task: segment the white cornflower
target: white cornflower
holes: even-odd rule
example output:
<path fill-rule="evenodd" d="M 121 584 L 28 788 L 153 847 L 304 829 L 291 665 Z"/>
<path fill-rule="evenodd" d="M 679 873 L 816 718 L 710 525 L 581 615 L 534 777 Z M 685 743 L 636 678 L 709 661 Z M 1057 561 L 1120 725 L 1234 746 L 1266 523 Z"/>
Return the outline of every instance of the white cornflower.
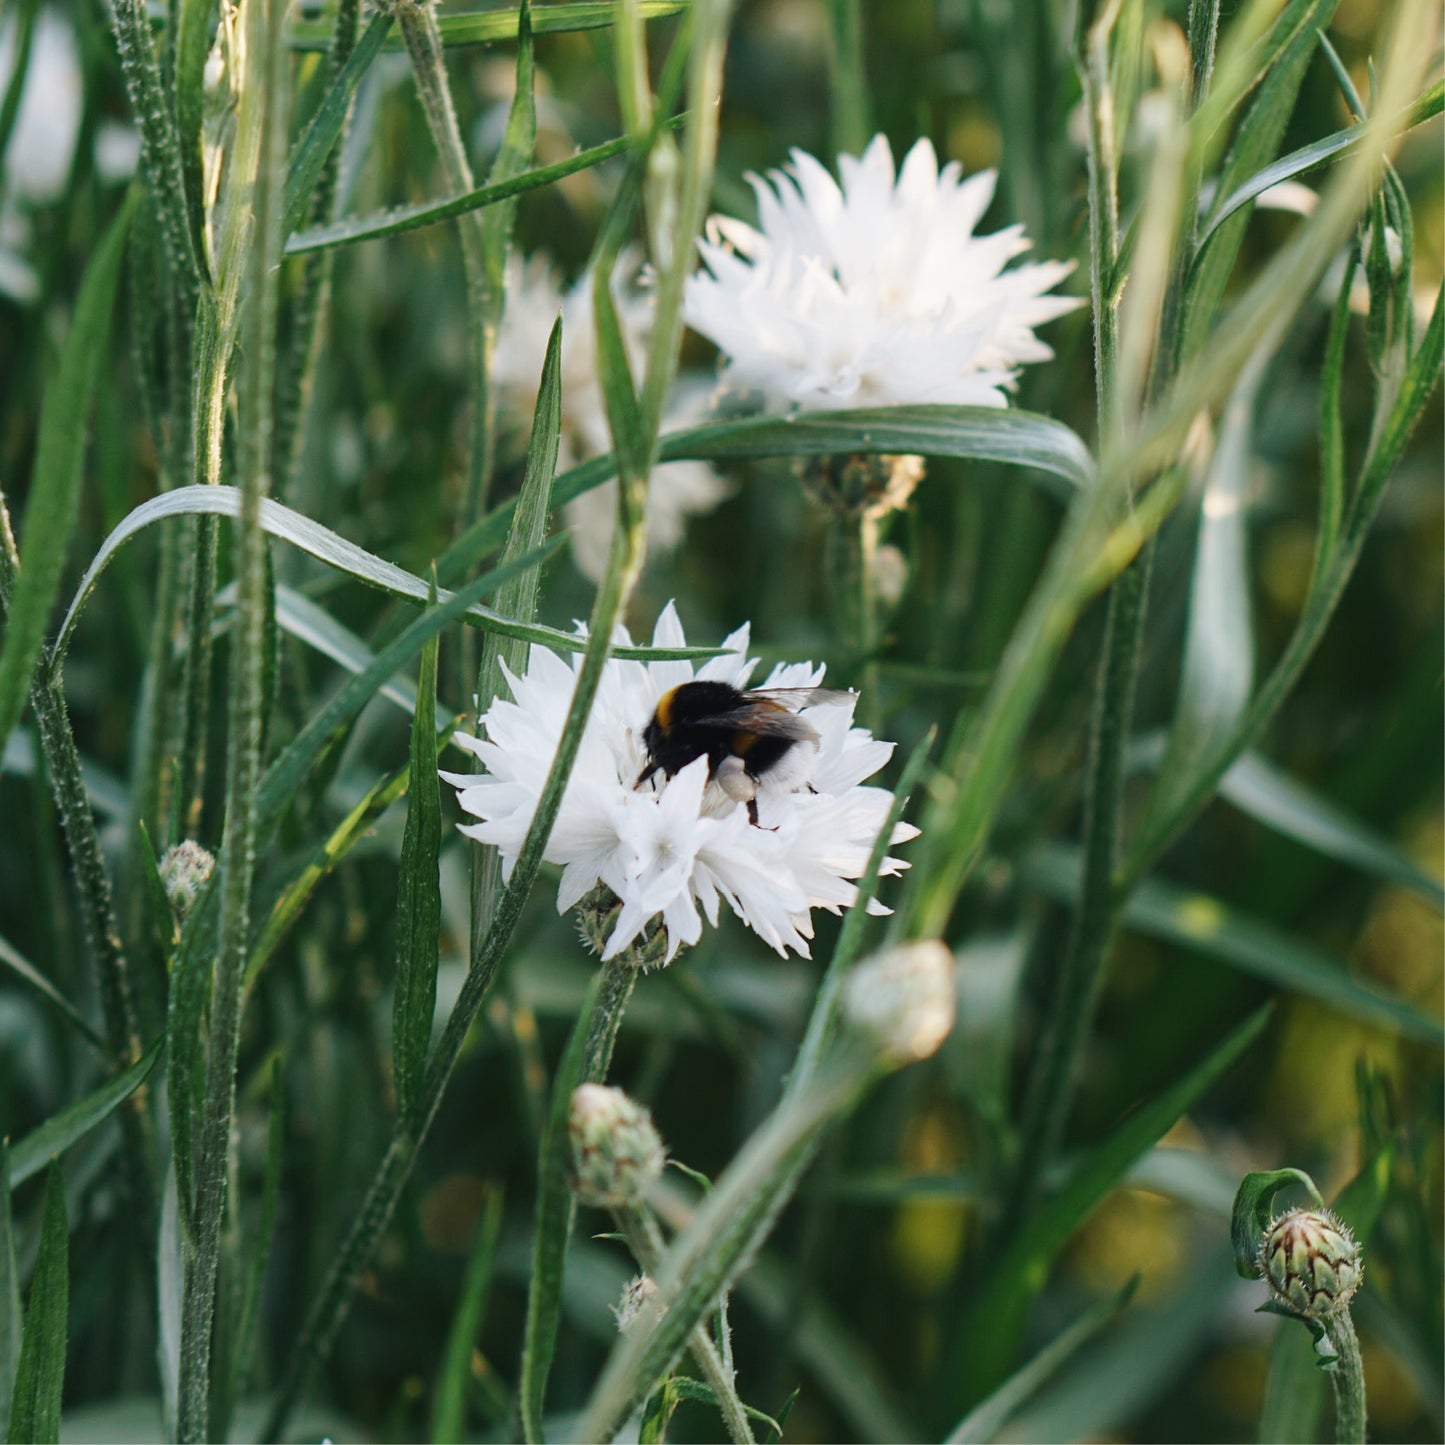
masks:
<path fill-rule="evenodd" d="M 663 693 L 692 680 L 713 680 L 744 689 L 757 662 L 746 657 L 750 629 L 745 625 L 724 641 L 725 653 L 704 663 L 608 661 L 544 858 L 563 869 L 557 905 L 565 913 L 601 882 L 622 902 L 602 956 L 615 958 L 659 916 L 666 931 L 666 959 L 701 937 L 703 916 L 715 927 L 723 901 L 775 950 L 809 956 L 813 907 L 837 913 L 857 901 L 856 884 L 894 800 L 887 790 L 862 784 L 888 761 L 894 746 L 852 726 L 852 697 L 805 709 L 818 742 L 796 744 L 797 764 L 762 776 L 757 789 L 758 827 L 749 822 L 748 809 L 708 778 L 708 759 L 701 756 L 665 780 L 660 772 L 641 788 L 636 785 L 648 761 L 643 735 Z M 559 741 L 581 661 L 534 646 L 522 677 L 505 672 L 513 700 L 495 699 L 483 717 L 484 739 L 457 734 L 456 741 L 481 759 L 485 773 L 442 775 L 458 788 L 461 808 L 482 821 L 460 827 L 466 835 L 499 848 L 505 878 L 522 846 Z M 815 688 L 824 672 L 805 663 L 777 666 L 762 686 L 776 688 Z M 682 625 L 670 603 L 653 630 L 654 647 L 685 647 Z M 912 825 L 897 824 L 890 842 L 897 844 L 918 835 Z M 883 874 L 896 875 L 907 864 L 889 857 Z M 618 629 L 617 643 L 631 645 L 625 629 Z M 874 899 L 870 912 L 888 912 Z"/>
<path fill-rule="evenodd" d="M 1005 267 L 1030 245 L 1018 224 L 982 237 L 974 232 L 994 194 L 996 173 L 988 170 L 965 179 L 957 161 L 939 168 L 932 144 L 923 138 L 910 149 L 897 176 L 887 140 L 879 134 L 861 157 L 839 156 L 840 186 L 817 159 L 795 148 L 788 168 L 749 178 L 758 202 L 759 229 L 727 217 L 711 218 L 700 251 L 704 267 L 687 284 L 684 315 L 691 326 L 716 344 L 725 357 L 724 379 L 734 390 L 760 392 L 770 406 L 824 409 L 927 403 L 1004 407 L 1019 364 L 1048 359 L 1053 353 L 1031 329 L 1080 305 L 1074 298 L 1044 295 L 1070 272 L 1072 263 L 1048 262 Z"/>
<path fill-rule="evenodd" d="M 530 426 L 550 332 L 560 310 L 563 320 L 561 371 L 563 416 L 558 465 L 562 470 L 612 450 L 599 372 L 592 309 L 591 272 L 587 272 L 565 295 L 548 259 L 539 253 L 526 260 L 508 259 L 504 309 L 496 347 L 493 375 L 503 401 L 520 427 Z M 653 469 L 648 506 L 649 548 L 665 552 L 680 542 L 687 517 L 713 509 L 730 489 L 708 463 L 684 460 Z M 615 518 L 615 483 L 608 483 L 576 498 L 565 508 L 577 566 L 590 579 L 599 581 L 605 569 Z M 638 286 L 635 263 L 619 267 L 619 280 L 614 286 L 619 323 L 635 377 L 641 374 L 653 322 L 653 297 Z M 705 420 L 709 409 L 705 385 L 684 383 L 677 389 L 662 430 L 676 430 Z"/>

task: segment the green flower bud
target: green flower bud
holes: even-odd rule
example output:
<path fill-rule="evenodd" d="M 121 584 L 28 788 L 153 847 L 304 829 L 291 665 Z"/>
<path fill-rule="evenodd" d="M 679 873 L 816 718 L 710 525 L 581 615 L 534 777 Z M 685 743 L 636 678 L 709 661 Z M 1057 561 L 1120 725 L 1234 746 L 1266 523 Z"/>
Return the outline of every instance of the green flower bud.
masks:
<path fill-rule="evenodd" d="M 169 848 L 159 862 L 158 871 L 168 901 L 178 921 L 184 922 L 201 890 L 209 879 L 215 867 L 215 859 L 211 853 L 194 841 L 186 840 Z"/>
<path fill-rule="evenodd" d="M 638 1202 L 661 1173 L 666 1159 L 664 1148 L 648 1111 L 617 1088 L 587 1083 L 577 1088 L 571 1096 L 568 1125 L 573 1157 L 573 1186 L 580 1202 L 598 1207 L 615 1208 Z"/>
<path fill-rule="evenodd" d="M 935 939 L 901 945 L 862 962 L 847 979 L 843 995 L 843 1012 L 855 1031 L 870 1039 L 891 1063 L 903 1064 L 932 1056 L 952 1029 L 955 1013 L 955 991 L 951 950 Z"/>
<path fill-rule="evenodd" d="M 1259 1270 L 1282 1305 L 1309 1319 L 1325 1319 L 1345 1311 L 1364 1277 L 1361 1250 L 1345 1225 L 1327 1210 L 1295 1209 L 1275 1219 L 1266 1231 L 1259 1255 Z"/>

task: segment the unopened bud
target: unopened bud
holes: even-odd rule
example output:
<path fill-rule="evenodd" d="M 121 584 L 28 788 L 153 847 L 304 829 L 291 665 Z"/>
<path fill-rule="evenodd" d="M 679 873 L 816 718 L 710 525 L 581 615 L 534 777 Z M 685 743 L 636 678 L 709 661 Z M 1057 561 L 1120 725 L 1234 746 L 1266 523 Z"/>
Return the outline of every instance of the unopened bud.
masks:
<path fill-rule="evenodd" d="M 572 1092 L 568 1123 L 573 1162 L 573 1186 L 580 1201 L 593 1206 L 615 1208 L 638 1202 L 661 1173 L 667 1157 L 649 1112 L 617 1088 L 586 1083 Z"/>
<path fill-rule="evenodd" d="M 645 1274 L 636 1276 L 625 1286 L 619 1302 L 613 1309 L 619 1332 L 624 1334 L 646 1314 L 651 1314 L 660 1308 L 657 1286 L 651 1278 Z"/>
<path fill-rule="evenodd" d="M 889 1060 L 900 1065 L 932 1056 L 951 1030 L 956 1012 L 952 953 L 938 940 L 924 940 L 894 947 L 860 964 L 846 981 L 843 999 L 844 1014 L 855 1030 L 872 1040 Z"/>
<path fill-rule="evenodd" d="M 1344 1224 L 1329 1211 L 1297 1209 L 1276 1218 L 1266 1231 L 1259 1257 L 1260 1270 L 1279 1301 L 1302 1316 L 1314 1319 L 1329 1318 L 1346 1309 L 1363 1279 L 1361 1249 Z"/>
<path fill-rule="evenodd" d="M 183 923 L 215 868 L 215 859 L 211 853 L 194 841 L 186 840 L 169 848 L 162 857 L 158 866 L 159 875 L 168 901 L 178 921 Z"/>

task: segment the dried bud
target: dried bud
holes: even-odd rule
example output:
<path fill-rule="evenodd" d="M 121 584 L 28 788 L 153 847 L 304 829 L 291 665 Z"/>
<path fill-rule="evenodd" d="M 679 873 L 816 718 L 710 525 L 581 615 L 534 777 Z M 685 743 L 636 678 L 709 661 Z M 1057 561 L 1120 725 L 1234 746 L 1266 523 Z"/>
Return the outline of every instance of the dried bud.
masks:
<path fill-rule="evenodd" d="M 1259 1257 L 1259 1269 L 1279 1301 L 1298 1314 L 1313 1319 L 1329 1318 L 1346 1309 L 1363 1279 L 1362 1251 L 1344 1224 L 1328 1210 L 1295 1209 L 1275 1219 L 1266 1231 Z"/>
<path fill-rule="evenodd" d="M 657 1301 L 658 1291 L 655 1282 L 645 1274 L 634 1277 L 625 1287 L 618 1305 L 613 1308 L 619 1332 L 624 1334 L 645 1314 L 649 1314 L 661 1307 Z"/>
<path fill-rule="evenodd" d="M 899 1065 L 929 1057 L 936 1051 L 953 1026 L 955 1011 L 953 956 L 947 947 L 935 939 L 900 945 L 861 963 L 848 979 L 844 990 L 843 1009 L 853 1028 L 871 1039 L 891 1062 Z"/>
<path fill-rule="evenodd" d="M 211 853 L 194 841 L 186 840 L 169 848 L 160 860 L 158 871 L 168 901 L 178 921 L 183 923 L 215 868 L 215 859 Z"/>
<path fill-rule="evenodd" d="M 895 511 L 904 511 L 925 472 L 924 458 L 909 454 L 889 455 L 858 454 L 804 459 L 795 464 L 795 471 L 804 489 L 812 498 L 833 511 L 849 517 L 881 518 Z"/>
<path fill-rule="evenodd" d="M 649 1186 L 661 1175 L 666 1154 L 649 1112 L 618 1088 L 584 1083 L 571 1094 L 568 1125 L 573 1157 L 573 1186 L 581 1202 L 598 1207 L 619 1207 L 640 1201 Z"/>

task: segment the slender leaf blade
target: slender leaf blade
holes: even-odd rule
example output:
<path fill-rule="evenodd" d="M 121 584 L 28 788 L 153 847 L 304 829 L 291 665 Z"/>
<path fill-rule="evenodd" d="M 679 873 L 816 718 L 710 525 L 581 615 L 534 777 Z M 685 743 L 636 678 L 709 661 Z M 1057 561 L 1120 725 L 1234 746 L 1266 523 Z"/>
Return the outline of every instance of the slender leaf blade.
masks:
<path fill-rule="evenodd" d="M 471 1380 L 471 1359 L 486 1311 L 502 1218 L 502 1196 L 499 1189 L 488 1190 L 447 1339 L 435 1392 L 430 1438 L 432 1445 L 459 1445 L 464 1436 L 466 1399 Z"/>
<path fill-rule="evenodd" d="M 160 1057 L 161 1041 L 157 1039 L 136 1062 L 89 1094 L 53 1115 L 9 1149 L 9 1185 L 14 1188 L 39 1172 L 47 1162 L 63 1153 L 102 1122 L 145 1083 Z"/>
<path fill-rule="evenodd" d="M 32 1442 L 36 1445 L 58 1445 L 61 1407 L 66 1360 L 69 1294 L 68 1227 L 63 1179 L 58 1164 L 52 1164 L 46 1188 L 40 1244 L 26 1314 L 9 1424 L 10 1442 Z"/>
<path fill-rule="evenodd" d="M 8 1439 L 10 1413 L 23 1335 L 23 1322 L 13 1232 L 7 1139 L 0 1134 L 0 1434 Z"/>
<path fill-rule="evenodd" d="M 435 1007 L 441 916 L 439 865 L 441 825 L 435 708 L 439 639 L 435 634 L 424 644 L 411 737 L 407 816 L 401 848 L 397 918 L 397 972 L 393 1001 L 393 1066 L 399 1114 L 406 1119 L 414 1116 L 425 1075 Z"/>
<path fill-rule="evenodd" d="M 0 642 L 0 750 L 18 721 L 43 642 L 46 624 L 60 587 L 65 558 L 78 512 L 88 416 L 106 346 L 128 230 L 136 202 L 132 197 L 112 221 L 86 270 L 57 370 L 42 400 L 35 464 L 21 536 L 20 567 L 8 605 L 4 635 Z"/>

